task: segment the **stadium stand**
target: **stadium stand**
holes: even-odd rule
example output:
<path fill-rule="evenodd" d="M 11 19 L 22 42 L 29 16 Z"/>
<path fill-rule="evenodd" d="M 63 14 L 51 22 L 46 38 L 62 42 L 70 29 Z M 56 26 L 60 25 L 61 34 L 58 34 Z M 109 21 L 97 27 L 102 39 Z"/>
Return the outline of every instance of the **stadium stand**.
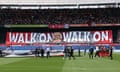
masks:
<path fill-rule="evenodd" d="M 93 23 L 99 24 L 120 23 L 120 9 L 118 8 L 98 8 L 96 9 L 45 9 L 31 10 L 27 9 L 29 10 L 15 9 L 1 9 L 0 12 L 0 24 L 86 24 L 90 22 L 95 22 Z"/>
<path fill-rule="evenodd" d="M 36 5 L 32 5 L 32 1 L 34 0 L 26 0 L 30 2 L 31 2 L 31 4 L 27 5 L 27 4 L 22 5 L 17 2 L 18 5 L 14 5 L 15 1 L 12 6 L 11 2 L 9 6 L 9 0 L 8 5 L 6 4 L 0 5 L 0 25 L 34 25 L 38 24 L 37 25 L 41 24 L 45 25 L 54 24 L 89 24 L 93 23 L 98 24 L 120 24 L 120 3 L 112 3 L 112 0 L 109 1 L 110 4 L 106 4 L 107 2 L 107 0 L 105 1 L 105 5 L 99 4 L 98 5 L 95 1 L 97 0 L 91 0 L 93 1 L 92 3 L 94 4 L 87 4 L 87 2 L 82 4 L 79 3 L 82 3 L 81 0 L 79 0 L 73 3 L 73 0 L 68 0 L 64 3 L 70 3 L 70 5 L 64 4 L 62 3 L 65 1 L 63 0 L 60 2 L 55 0 L 54 4 L 42 5 L 42 2 L 39 6 L 38 4 L 38 9 L 22 9 L 22 7 L 37 7 L 37 4 Z M 14 30 L 14 29 L 11 28 L 11 30 L 8 28 L 2 29 L 2 27 L 0 32 L 4 34 L 2 35 L 1 36 L 1 40 L 0 42 L 5 44 L 5 43 L 6 32 L 10 31 L 17 32 L 17 30 L 21 31 L 25 31 L 28 32 L 23 28 L 19 29 L 19 28 Z M 21 46 L 12 46 L 11 44 L 10 50 L 35 50 L 38 46 L 31 45 Z M 117 31 L 119 28 L 117 27 L 113 29 L 112 27 L 108 28 L 104 28 L 102 27 L 98 29 L 100 30 L 107 29 L 112 30 L 114 31 L 113 36 L 113 40 L 116 40 L 117 38 Z M 63 47 L 61 46 L 53 46 L 53 49 L 59 50 L 63 50 Z M 78 50 L 79 48 L 83 49 L 85 47 L 83 46 L 74 46 L 73 45 L 74 49 Z M 5 45 L 4 46 L 0 46 L 1 49 L 5 50 L 8 47 Z M 40 29 L 42 30 L 33 29 L 37 32 L 43 31 L 43 32 L 47 30 Z M 86 30 L 94 30 L 95 28 L 92 29 L 92 26 L 91 28 L 83 29 Z M 116 45 L 115 47 L 116 49 L 120 49 L 119 46 Z M 86 46 L 86 49 L 89 49 L 90 47 L 91 46 Z M 73 29 L 76 31 L 81 30 L 79 29 Z M 80 8 L 86 6 L 88 7 L 88 8 Z M 36 3 L 41 3 L 36 1 L 37 2 L 33 2 L 34 4 Z M 48 0 L 42 0 L 43 1 L 50 1 Z M 88 0 L 82 0 L 83 1 L 90 1 Z M 91 5 L 92 6 L 90 9 L 89 6 Z M 11 8 L 13 7 L 19 7 L 17 8 Z M 55 3 L 58 4 L 58 5 L 54 5 Z M 68 5 L 68 8 L 64 8 L 65 7 L 67 7 Z M 96 7 L 97 5 L 97 8 L 92 8 L 95 7 Z M 28 30 L 33 31 L 32 29 L 30 30 L 30 29 Z M 59 5 L 60 4 L 63 4 L 63 5 Z M 71 29 L 68 30 L 72 30 L 72 27 Z M 42 1 L 40 0 L 38 0 L 38 1 Z M 103 6 L 105 7 L 100 7 Z M 23 1 L 22 3 L 24 3 Z M 77 3 L 78 1 L 78 5 Z M 62 6 L 63 8 L 61 8 Z M 51 31 L 53 31 L 52 29 Z M 44 48 L 46 48 L 45 46 Z M 100 2 L 101 4 L 101 1 Z M 5 7 L 7 8 L 4 8 Z M 55 8 L 52 8 L 53 7 Z M 69 8 L 70 7 L 72 8 Z M 95 46 L 94 47 L 95 49 Z"/>

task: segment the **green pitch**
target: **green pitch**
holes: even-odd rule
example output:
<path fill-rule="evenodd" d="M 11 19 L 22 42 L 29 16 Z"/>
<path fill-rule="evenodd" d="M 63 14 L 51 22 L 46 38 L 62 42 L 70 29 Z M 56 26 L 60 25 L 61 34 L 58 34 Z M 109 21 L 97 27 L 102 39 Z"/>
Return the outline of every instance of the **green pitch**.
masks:
<path fill-rule="evenodd" d="M 63 60 L 63 58 L 61 57 L 52 57 L 48 59 L 44 58 L 37 58 L 33 57 L 27 58 L 29 57 L 25 58 L 0 58 L 0 72 L 120 72 L 120 53 L 117 53 L 113 55 L 115 59 L 111 60 L 108 58 L 99 58 L 89 59 L 88 56 L 82 57 L 76 57 L 76 59 L 74 60 L 70 59 L 72 60 Z"/>

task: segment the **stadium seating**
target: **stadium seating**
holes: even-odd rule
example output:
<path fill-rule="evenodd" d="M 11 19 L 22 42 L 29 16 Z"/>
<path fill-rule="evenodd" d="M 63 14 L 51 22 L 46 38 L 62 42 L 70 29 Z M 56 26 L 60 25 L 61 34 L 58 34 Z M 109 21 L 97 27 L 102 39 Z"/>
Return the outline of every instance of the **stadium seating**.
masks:
<path fill-rule="evenodd" d="M 27 9 L 28 10 L 20 9 L 0 9 L 0 24 L 85 24 L 91 22 L 93 22 L 97 24 L 103 24 L 116 23 L 120 23 L 120 9 L 118 8 L 98 8 L 96 9 L 29 9 L 31 10 Z"/>

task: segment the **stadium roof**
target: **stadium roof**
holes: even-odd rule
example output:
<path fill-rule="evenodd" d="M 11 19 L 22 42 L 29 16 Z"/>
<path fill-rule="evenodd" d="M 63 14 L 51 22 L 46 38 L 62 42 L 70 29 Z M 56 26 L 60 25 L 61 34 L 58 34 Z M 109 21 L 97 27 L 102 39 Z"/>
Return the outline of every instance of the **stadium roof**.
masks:
<path fill-rule="evenodd" d="M 93 8 L 91 7 L 95 8 L 94 7 L 96 8 L 101 7 L 106 7 L 106 5 L 109 6 L 115 6 L 119 7 L 120 3 L 120 0 L 0 0 L 0 8 L 22 8 L 20 9 L 24 8 L 29 9 L 30 8 L 37 9 L 35 8 L 41 9 L 56 8 L 90 8 L 88 7 Z"/>
<path fill-rule="evenodd" d="M 120 1 L 120 0 L 0 0 L 0 4 L 19 4 L 32 5 L 51 5 L 56 4 L 54 5 L 59 4 L 94 4 L 107 3 L 119 3 Z"/>

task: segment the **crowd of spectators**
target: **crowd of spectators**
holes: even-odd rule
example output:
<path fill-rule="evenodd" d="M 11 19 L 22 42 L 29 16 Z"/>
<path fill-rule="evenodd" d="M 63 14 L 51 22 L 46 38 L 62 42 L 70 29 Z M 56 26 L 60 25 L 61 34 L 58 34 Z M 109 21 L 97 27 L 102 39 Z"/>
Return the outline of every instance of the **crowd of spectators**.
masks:
<path fill-rule="evenodd" d="M 95 9 L 0 9 L 0 24 L 85 24 L 91 22 L 93 22 L 97 24 L 103 24 L 116 23 L 120 23 L 120 9 L 118 8 L 99 8 Z"/>

